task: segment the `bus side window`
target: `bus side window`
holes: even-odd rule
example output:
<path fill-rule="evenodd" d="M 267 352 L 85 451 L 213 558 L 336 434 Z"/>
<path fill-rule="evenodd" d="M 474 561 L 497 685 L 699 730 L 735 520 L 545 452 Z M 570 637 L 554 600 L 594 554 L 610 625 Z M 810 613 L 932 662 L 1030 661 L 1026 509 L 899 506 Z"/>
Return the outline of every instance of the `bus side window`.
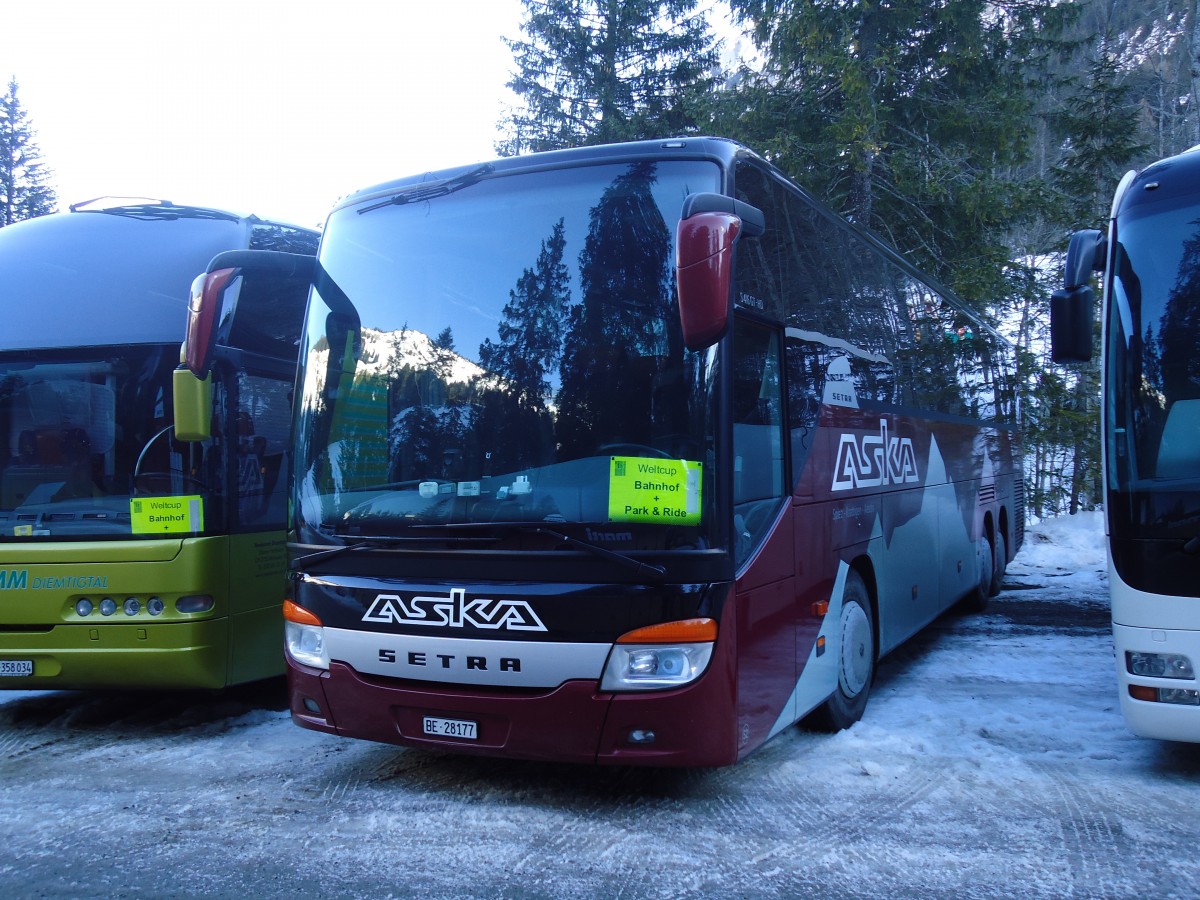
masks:
<path fill-rule="evenodd" d="M 782 379 L 779 331 L 740 318 L 735 321 L 734 340 L 733 405 L 735 562 L 740 565 L 766 535 L 784 491 L 783 423 L 782 410 Z"/>

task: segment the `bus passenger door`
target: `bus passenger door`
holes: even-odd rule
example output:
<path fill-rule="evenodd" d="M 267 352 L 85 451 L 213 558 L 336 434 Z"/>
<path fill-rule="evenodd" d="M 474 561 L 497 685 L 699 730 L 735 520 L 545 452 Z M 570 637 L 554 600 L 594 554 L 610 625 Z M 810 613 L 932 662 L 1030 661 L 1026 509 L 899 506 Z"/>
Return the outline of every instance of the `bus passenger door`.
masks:
<path fill-rule="evenodd" d="M 781 351 L 782 330 L 739 317 L 735 319 L 731 414 L 733 437 L 733 519 L 737 577 L 738 700 L 739 750 L 756 745 L 770 735 L 779 718 L 790 714 L 791 694 L 796 681 L 794 554 L 792 514 L 786 496 Z"/>
<path fill-rule="evenodd" d="M 231 681 L 243 681 L 272 676 L 282 671 L 282 615 L 280 609 L 285 589 L 287 485 L 292 381 L 281 374 L 261 371 L 236 373 L 236 390 L 231 392 L 234 407 L 226 443 L 236 476 L 231 499 L 230 571 L 231 649 Z"/>

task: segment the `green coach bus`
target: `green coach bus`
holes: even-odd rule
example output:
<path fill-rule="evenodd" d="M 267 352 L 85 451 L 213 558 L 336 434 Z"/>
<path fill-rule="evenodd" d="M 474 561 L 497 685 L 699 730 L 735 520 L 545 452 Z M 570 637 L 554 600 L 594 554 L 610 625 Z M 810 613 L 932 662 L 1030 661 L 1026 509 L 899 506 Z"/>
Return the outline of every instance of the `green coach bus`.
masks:
<path fill-rule="evenodd" d="M 219 688 L 283 673 L 281 605 L 286 557 L 284 538 L 291 394 L 307 279 L 280 278 L 230 286 L 225 315 L 206 336 L 213 365 L 202 388 L 203 418 L 187 435 L 175 427 L 173 389 L 188 313 L 189 285 L 217 254 L 267 248 L 309 259 L 317 250 L 318 232 L 223 211 L 161 202 L 93 202 L 0 229 L 0 612 L 0 689 Z"/>

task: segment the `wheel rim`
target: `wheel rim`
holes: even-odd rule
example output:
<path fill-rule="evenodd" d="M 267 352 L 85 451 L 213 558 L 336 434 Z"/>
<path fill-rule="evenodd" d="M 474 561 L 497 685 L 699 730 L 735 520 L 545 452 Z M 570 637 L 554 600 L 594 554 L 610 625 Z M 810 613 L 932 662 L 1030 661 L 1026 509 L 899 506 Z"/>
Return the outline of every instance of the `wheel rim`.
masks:
<path fill-rule="evenodd" d="M 872 638 L 869 618 L 858 602 L 850 601 L 843 606 L 841 618 L 841 660 L 840 683 L 845 694 L 850 697 L 857 696 L 867 684 L 872 666 Z"/>

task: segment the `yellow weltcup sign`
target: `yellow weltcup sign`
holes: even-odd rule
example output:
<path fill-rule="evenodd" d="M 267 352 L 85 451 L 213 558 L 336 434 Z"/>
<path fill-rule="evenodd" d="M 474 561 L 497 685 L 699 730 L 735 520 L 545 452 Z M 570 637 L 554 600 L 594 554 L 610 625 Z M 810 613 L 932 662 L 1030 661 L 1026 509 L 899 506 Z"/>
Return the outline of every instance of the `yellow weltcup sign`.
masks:
<path fill-rule="evenodd" d="M 610 521 L 692 525 L 700 524 L 701 518 L 702 464 L 697 461 L 636 457 L 612 456 L 610 462 L 608 515 Z"/>
<path fill-rule="evenodd" d="M 149 497 L 130 499 L 131 530 L 135 533 L 151 534 L 180 533 L 190 533 L 203 531 L 203 501 L 200 495 L 182 495 L 178 496 Z"/>

